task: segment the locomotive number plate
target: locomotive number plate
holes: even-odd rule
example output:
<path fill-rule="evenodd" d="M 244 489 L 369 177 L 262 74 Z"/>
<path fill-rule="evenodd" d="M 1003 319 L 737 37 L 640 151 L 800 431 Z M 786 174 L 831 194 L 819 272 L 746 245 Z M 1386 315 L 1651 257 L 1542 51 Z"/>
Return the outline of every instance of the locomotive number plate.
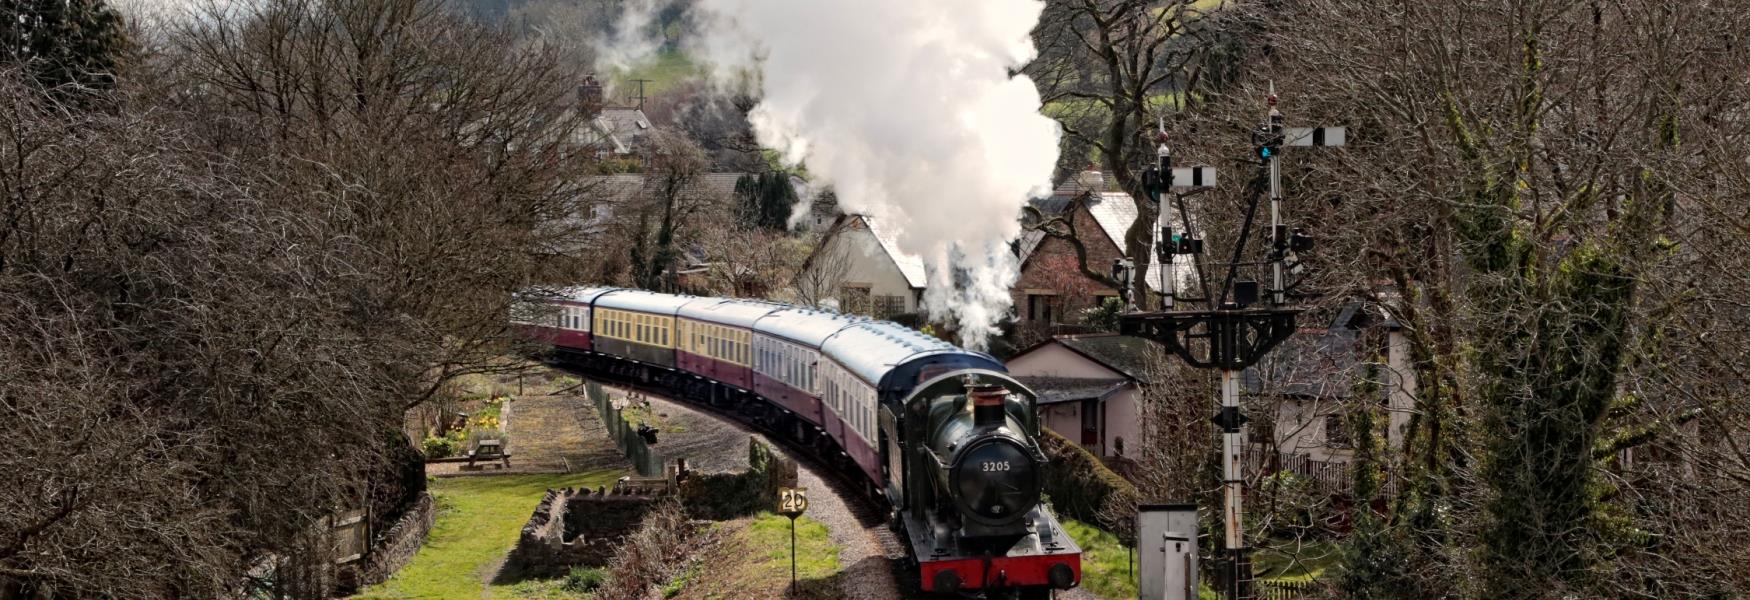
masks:
<path fill-rule="evenodd" d="M 778 514 L 794 519 L 804 513 L 808 506 L 808 502 L 806 494 L 806 488 L 785 488 L 780 488 Z"/>
<path fill-rule="evenodd" d="M 1008 471 L 1012 469 L 1009 461 L 983 461 L 981 464 L 981 471 L 986 472 Z"/>

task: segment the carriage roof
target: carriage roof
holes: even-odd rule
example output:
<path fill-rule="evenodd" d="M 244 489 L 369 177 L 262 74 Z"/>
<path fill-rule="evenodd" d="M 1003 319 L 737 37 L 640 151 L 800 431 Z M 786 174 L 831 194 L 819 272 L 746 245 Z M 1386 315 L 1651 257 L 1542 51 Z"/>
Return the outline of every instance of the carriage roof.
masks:
<path fill-rule="evenodd" d="M 751 328 L 760 318 L 776 311 L 787 309 L 786 305 L 763 301 L 739 299 L 700 298 L 681 307 L 678 314 L 682 317 L 742 328 Z"/>
<path fill-rule="evenodd" d="M 755 326 L 756 331 L 817 348 L 829 337 L 846 327 L 868 321 L 866 317 L 855 316 L 795 307 L 791 307 L 783 310 L 773 312 L 759 319 Z"/>
<path fill-rule="evenodd" d="M 631 289 L 617 289 L 597 296 L 596 306 L 604 308 L 628 310 L 673 316 L 683 305 L 700 299 L 699 297 L 667 294 Z"/>
<path fill-rule="evenodd" d="M 951 344 L 898 324 L 884 321 L 870 321 L 842 330 L 825 342 L 821 350 L 863 380 L 878 386 L 887 372 L 898 366 L 915 359 L 935 354 L 965 352 Z"/>

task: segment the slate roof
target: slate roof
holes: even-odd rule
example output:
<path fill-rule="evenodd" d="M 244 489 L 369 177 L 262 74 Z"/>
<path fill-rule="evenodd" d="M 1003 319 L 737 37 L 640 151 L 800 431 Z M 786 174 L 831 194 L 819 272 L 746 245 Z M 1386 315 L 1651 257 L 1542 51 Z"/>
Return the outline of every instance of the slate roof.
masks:
<path fill-rule="evenodd" d="M 1269 382 L 1279 395 L 1313 398 L 1347 398 L 1353 395 L 1355 382 L 1364 374 L 1364 366 L 1357 355 L 1358 331 L 1337 328 L 1323 331 L 1303 331 L 1290 338 L 1252 369 L 1247 379 L 1248 386 L 1260 392 L 1264 382 Z"/>
<path fill-rule="evenodd" d="M 1131 380 L 1142 382 L 1147 380 L 1147 355 L 1162 350 L 1155 343 L 1145 338 L 1107 333 L 1094 334 L 1058 335 L 1017 353 L 1011 360 L 1052 343 L 1057 343 L 1107 368 L 1120 373 Z"/>
<path fill-rule="evenodd" d="M 1265 380 L 1275 385 L 1274 392 L 1281 395 L 1315 398 L 1348 398 L 1353 396 L 1355 383 L 1364 376 L 1366 366 L 1360 355 L 1362 327 L 1367 326 L 1370 319 L 1359 303 L 1350 303 L 1339 308 L 1329 328 L 1303 329 L 1287 340 L 1246 373 L 1245 384 L 1253 391 L 1262 391 Z"/>
<path fill-rule="evenodd" d="M 922 288 L 927 286 L 927 277 L 925 265 L 922 259 L 916 256 L 903 253 L 899 248 L 895 231 L 885 229 L 877 223 L 875 219 L 861 215 L 857 217 L 862 219 L 887 255 L 895 263 L 910 286 L 914 288 Z"/>
<path fill-rule="evenodd" d="M 1120 378 L 1075 378 L 1021 375 L 1014 377 L 1037 394 L 1037 403 L 1041 405 L 1088 400 L 1102 400 L 1131 383 L 1130 379 Z"/>
<path fill-rule="evenodd" d="M 587 144 L 598 144 L 616 154 L 626 154 L 631 152 L 652 128 L 652 123 L 641 109 L 628 107 L 605 107 L 591 120 L 585 135 Z"/>
<path fill-rule="evenodd" d="M 1030 199 L 1029 204 L 1048 217 L 1060 214 L 1067 208 L 1074 195 L 1055 194 L 1047 197 Z M 1024 229 L 1020 237 L 1016 242 L 1016 253 L 1020 263 L 1024 263 L 1043 241 L 1046 236 L 1045 232 L 1035 229 Z"/>

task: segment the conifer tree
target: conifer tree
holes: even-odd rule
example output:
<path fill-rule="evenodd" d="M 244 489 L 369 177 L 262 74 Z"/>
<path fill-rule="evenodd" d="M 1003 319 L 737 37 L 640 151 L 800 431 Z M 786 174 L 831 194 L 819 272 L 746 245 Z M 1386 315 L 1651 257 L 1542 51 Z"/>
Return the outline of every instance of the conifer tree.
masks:
<path fill-rule="evenodd" d="M 30 79 L 62 100 L 76 100 L 86 97 L 89 91 L 113 88 L 117 70 L 129 52 L 130 46 L 121 16 L 103 0 L 11 0 L 0 16 L 0 44 L 5 48 L 0 57 L 11 65 L 22 67 Z"/>

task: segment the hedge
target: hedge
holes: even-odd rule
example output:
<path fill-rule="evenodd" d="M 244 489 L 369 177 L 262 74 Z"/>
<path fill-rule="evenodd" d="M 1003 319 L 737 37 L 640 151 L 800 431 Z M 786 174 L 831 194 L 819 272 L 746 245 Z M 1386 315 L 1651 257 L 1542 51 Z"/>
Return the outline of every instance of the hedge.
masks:
<path fill-rule="evenodd" d="M 1135 509 L 1141 497 L 1132 484 L 1106 466 L 1094 455 L 1079 445 L 1048 429 L 1041 429 L 1040 443 L 1049 461 L 1044 473 L 1043 490 L 1057 513 L 1096 526 L 1124 537 L 1132 528 Z"/>

